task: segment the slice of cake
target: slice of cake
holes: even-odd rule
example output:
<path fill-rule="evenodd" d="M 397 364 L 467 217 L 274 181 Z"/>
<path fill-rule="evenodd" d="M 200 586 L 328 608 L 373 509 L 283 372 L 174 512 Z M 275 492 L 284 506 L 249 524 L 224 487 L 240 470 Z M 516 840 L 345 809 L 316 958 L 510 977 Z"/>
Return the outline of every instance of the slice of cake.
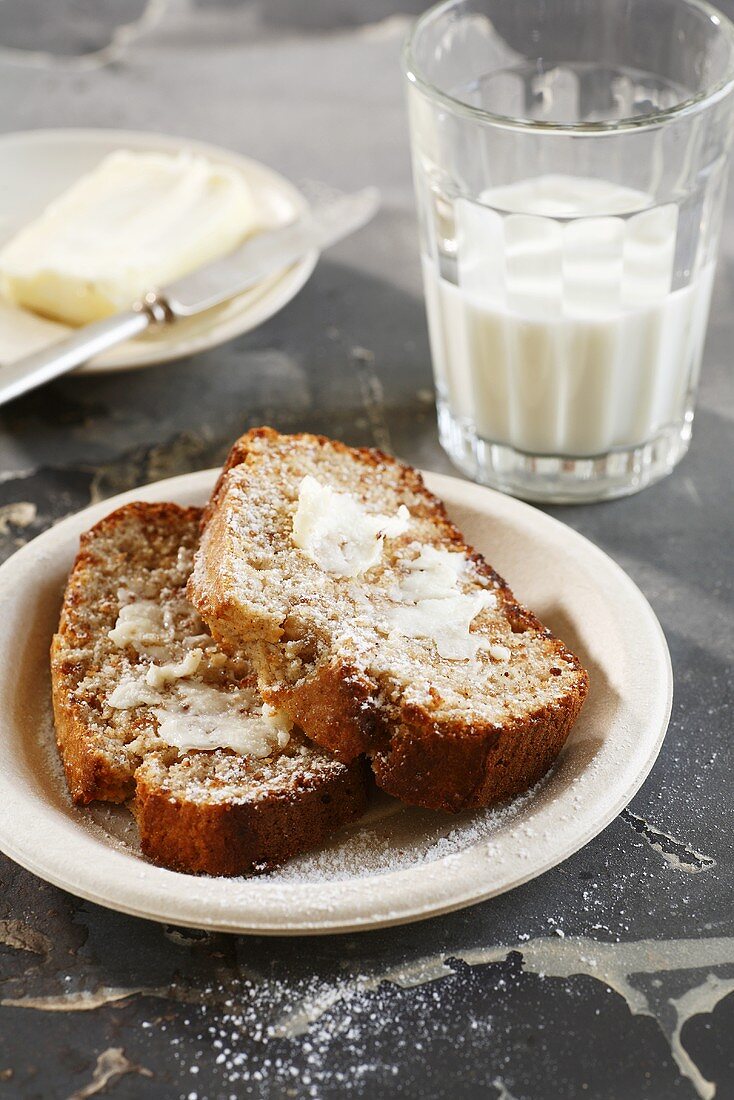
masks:
<path fill-rule="evenodd" d="M 309 738 L 347 762 L 366 752 L 380 787 L 410 804 L 447 810 L 486 806 L 528 789 L 546 772 L 560 751 L 586 697 L 588 678 L 576 657 L 515 599 L 507 585 L 465 541 L 416 471 L 378 452 L 352 449 L 322 437 L 281 435 L 267 428 L 249 432 L 235 444 L 206 512 L 203 536 L 187 591 L 217 640 L 231 653 L 245 652 L 255 663 L 262 697 L 302 728 Z"/>
<path fill-rule="evenodd" d="M 59 628 L 52 645 L 52 686 L 58 745 L 72 798 L 80 804 L 99 799 L 118 803 L 132 798 L 144 854 L 173 869 L 219 875 L 234 875 L 267 868 L 319 843 L 340 825 L 362 814 L 366 801 L 366 780 L 363 762 L 340 763 L 307 741 L 287 717 L 262 702 L 251 666 L 243 656 L 228 657 L 218 647 L 184 592 L 198 541 L 200 510 L 172 505 L 135 503 L 115 511 L 85 534 L 67 586 Z"/>

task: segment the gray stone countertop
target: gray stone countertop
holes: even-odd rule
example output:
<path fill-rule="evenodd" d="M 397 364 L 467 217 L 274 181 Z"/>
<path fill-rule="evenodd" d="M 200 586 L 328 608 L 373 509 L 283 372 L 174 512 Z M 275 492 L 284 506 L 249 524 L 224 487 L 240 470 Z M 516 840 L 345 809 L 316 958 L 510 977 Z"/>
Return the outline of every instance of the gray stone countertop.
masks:
<path fill-rule="evenodd" d="M 474 908 L 406 928 L 305 941 L 213 935 L 158 925 L 102 909 L 46 884 L 0 856 L 0 1097 L 78 1099 L 106 1092 L 118 1098 L 335 1097 L 491 1097 L 519 1100 L 734 1097 L 734 932 L 732 920 L 732 402 L 734 197 L 731 193 L 691 452 L 673 476 L 635 497 L 604 505 L 549 510 L 607 551 L 637 582 L 659 616 L 671 648 L 676 688 L 671 724 L 660 758 L 628 810 L 576 856 L 531 883 Z M 0 545 L 3 556 L 60 518 L 100 498 L 163 477 L 216 464 L 242 429 L 263 423 L 325 432 L 353 444 L 378 445 L 423 468 L 451 472 L 437 442 L 399 63 L 400 44 L 418 0 L 394 8 L 384 0 L 182 0 L 6 1 L 0 8 L 0 131 L 75 126 L 148 129 L 216 142 L 256 157 L 294 179 L 354 188 L 373 181 L 382 189 L 383 205 L 372 227 L 328 253 L 303 291 L 281 314 L 248 335 L 196 357 L 134 374 L 68 378 L 0 410 Z M 311 1025 L 287 1034 L 268 1031 L 280 1012 L 310 1007 Z M 400 967 L 410 979 L 379 982 Z"/>

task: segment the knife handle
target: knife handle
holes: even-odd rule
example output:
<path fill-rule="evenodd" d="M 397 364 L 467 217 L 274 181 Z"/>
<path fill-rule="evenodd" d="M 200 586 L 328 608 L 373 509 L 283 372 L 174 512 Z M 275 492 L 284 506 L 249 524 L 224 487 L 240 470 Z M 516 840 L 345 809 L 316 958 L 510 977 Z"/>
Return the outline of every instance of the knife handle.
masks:
<path fill-rule="evenodd" d="M 72 336 L 43 350 L 25 357 L 7 366 L 0 366 L 0 406 L 22 394 L 74 369 L 106 350 L 145 331 L 157 318 L 145 305 L 85 326 Z"/>

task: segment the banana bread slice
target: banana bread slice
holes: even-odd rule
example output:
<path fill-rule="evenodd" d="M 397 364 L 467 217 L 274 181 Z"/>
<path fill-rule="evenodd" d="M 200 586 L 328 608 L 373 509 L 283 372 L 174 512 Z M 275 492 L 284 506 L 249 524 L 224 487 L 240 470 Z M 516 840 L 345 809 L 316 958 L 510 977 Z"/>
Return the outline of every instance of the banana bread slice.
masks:
<path fill-rule="evenodd" d="M 286 713 L 314 741 L 347 762 L 366 752 L 379 786 L 408 803 L 447 811 L 484 806 L 512 797 L 535 783 L 549 768 L 562 747 L 586 696 L 589 678 L 574 655 L 515 600 L 508 586 L 465 541 L 416 471 L 376 451 L 350 449 L 343 444 L 312 435 L 285 436 L 266 428 L 250 431 L 235 444 L 205 514 L 202 538 L 187 591 L 221 645 L 232 653 L 245 651 L 256 665 L 262 697 Z"/>
<path fill-rule="evenodd" d="M 82 537 L 80 550 L 68 582 L 59 627 L 51 651 L 53 701 L 58 745 L 72 798 L 79 804 L 99 799 L 118 803 L 132 798 L 144 853 L 156 862 L 181 871 L 230 876 L 267 868 L 319 843 L 338 826 L 362 814 L 367 800 L 364 762 L 340 763 L 308 741 L 262 703 L 252 668 L 242 656 L 229 657 L 220 650 L 184 592 L 198 541 L 200 510 L 168 504 L 134 503 L 112 513 Z"/>

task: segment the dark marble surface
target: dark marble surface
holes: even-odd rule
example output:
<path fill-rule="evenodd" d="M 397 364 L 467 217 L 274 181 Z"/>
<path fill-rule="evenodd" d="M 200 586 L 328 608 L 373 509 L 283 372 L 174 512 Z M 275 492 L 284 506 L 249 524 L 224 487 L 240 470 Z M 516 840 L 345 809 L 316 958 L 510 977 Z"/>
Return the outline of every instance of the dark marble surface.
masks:
<path fill-rule="evenodd" d="M 732 924 L 731 612 L 734 224 L 734 192 L 731 197 L 692 451 L 672 477 L 636 497 L 605 505 L 552 511 L 610 553 L 641 586 L 660 618 L 673 654 L 676 690 L 671 726 L 659 762 L 628 810 L 573 859 L 507 896 L 421 925 L 353 936 L 288 941 L 195 933 L 126 917 L 73 898 L 0 858 L 0 1098 L 83 1098 L 103 1092 L 122 1098 L 329 1097 L 480 1097 L 528 1100 L 734 1097 L 734 931 Z M 408 15 L 422 4 L 371 1 L 181 0 L 150 4 L 140 33 L 114 31 L 144 13 L 143 0 L 48 4 L 10 1 L 0 7 L 0 130 L 73 125 L 147 128 L 218 141 L 262 159 L 291 176 L 352 188 L 370 180 L 383 188 L 383 207 L 373 227 L 329 253 L 299 297 L 262 329 L 193 359 L 134 374 L 63 380 L 0 411 L 0 545 L 4 556 L 57 519 L 97 499 L 151 480 L 214 464 L 243 427 L 263 423 L 328 432 L 355 444 L 376 443 L 427 469 L 450 470 L 437 444 L 418 264 L 398 54 Z M 305 1010 L 314 1022 L 296 1026 Z"/>

